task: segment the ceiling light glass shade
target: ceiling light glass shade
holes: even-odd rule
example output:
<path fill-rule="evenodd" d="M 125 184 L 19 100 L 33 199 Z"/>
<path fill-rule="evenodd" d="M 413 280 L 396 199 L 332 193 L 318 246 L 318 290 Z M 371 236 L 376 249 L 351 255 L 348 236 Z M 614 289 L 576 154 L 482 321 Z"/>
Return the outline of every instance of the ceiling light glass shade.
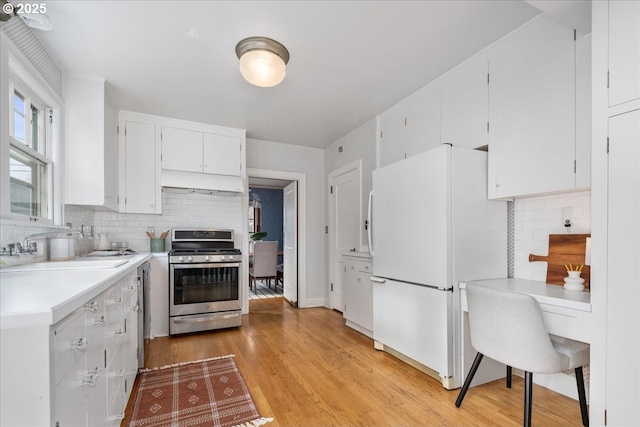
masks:
<path fill-rule="evenodd" d="M 263 87 L 272 87 L 281 83 L 286 75 L 286 64 L 289 59 L 289 54 L 286 48 L 275 40 L 263 37 L 252 37 L 242 40 L 236 47 L 236 53 L 240 61 L 240 71 L 242 75 L 247 81 L 256 86 Z"/>

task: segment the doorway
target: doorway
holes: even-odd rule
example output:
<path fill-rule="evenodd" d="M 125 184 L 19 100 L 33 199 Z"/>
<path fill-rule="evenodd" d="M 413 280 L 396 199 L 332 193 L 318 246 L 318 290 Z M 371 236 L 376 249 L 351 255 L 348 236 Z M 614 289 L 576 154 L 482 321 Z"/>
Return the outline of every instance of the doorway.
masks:
<path fill-rule="evenodd" d="M 282 243 L 283 283 L 283 295 L 293 306 L 306 307 L 306 184 L 306 174 L 291 172 L 267 170 L 248 168 L 248 187 L 278 189 L 283 192 L 283 228 Z M 248 296 L 246 299 L 248 312 Z"/>

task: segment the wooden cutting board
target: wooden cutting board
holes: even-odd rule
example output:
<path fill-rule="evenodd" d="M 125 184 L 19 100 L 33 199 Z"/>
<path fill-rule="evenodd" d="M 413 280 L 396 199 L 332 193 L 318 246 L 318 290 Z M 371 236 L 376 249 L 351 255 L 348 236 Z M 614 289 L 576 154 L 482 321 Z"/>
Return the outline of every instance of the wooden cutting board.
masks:
<path fill-rule="evenodd" d="M 529 262 L 544 261 L 548 263 L 547 269 L 546 282 L 549 284 L 560 285 L 564 285 L 564 279 L 567 275 L 566 265 L 570 263 L 574 266 L 584 264 L 586 248 L 586 239 L 591 234 L 551 234 L 549 237 L 549 247 L 547 256 L 529 254 Z M 585 265 L 582 271 L 581 277 L 585 279 L 584 285 L 586 290 L 590 288 L 590 267 Z"/>

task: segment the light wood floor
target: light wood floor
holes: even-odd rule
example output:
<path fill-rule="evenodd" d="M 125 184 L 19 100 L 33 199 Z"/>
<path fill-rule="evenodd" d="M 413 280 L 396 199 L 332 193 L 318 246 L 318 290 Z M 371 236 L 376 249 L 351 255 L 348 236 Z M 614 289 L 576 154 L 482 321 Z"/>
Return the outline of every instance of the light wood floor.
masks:
<path fill-rule="evenodd" d="M 521 426 L 523 414 L 523 380 L 515 376 L 512 390 L 499 381 L 470 389 L 461 408 L 454 405 L 459 390 L 448 391 L 437 381 L 386 353 L 374 350 L 372 340 L 345 326 L 341 313 L 324 308 L 294 309 L 282 297 L 250 301 L 250 315 L 243 317 L 242 327 L 227 330 L 153 339 L 146 344 L 146 367 L 157 367 L 169 364 L 230 354 L 234 354 L 236 362 L 262 415 L 276 418 L 268 427 L 285 426 Z M 579 403 L 542 387 L 534 386 L 533 426 L 581 426 Z"/>

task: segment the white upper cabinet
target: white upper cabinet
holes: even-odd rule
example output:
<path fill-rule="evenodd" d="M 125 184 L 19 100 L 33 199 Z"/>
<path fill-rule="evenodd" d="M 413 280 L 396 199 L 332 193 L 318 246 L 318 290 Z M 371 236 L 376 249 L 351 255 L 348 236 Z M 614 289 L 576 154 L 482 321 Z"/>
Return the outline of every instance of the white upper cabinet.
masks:
<path fill-rule="evenodd" d="M 121 112 L 121 127 L 125 128 L 121 135 L 121 145 L 122 149 L 121 162 L 123 173 L 121 177 L 121 194 L 124 199 L 120 209 L 121 212 L 133 213 L 162 214 L 161 191 L 159 179 L 159 162 L 160 150 L 157 143 L 156 132 L 157 128 L 155 124 L 142 121 L 135 113 Z"/>
<path fill-rule="evenodd" d="M 609 106 L 614 106 L 640 98 L 640 1 L 610 1 L 608 5 L 609 9 L 609 49 L 608 54 L 609 70 Z"/>
<path fill-rule="evenodd" d="M 208 133 L 204 133 L 203 140 L 203 172 L 224 175 L 241 176 L 241 169 L 242 165 L 241 154 L 241 138 L 234 136 Z"/>
<path fill-rule="evenodd" d="M 452 82 L 442 89 L 442 124 L 441 137 L 442 143 L 446 143 L 461 147 L 472 148 L 482 147 L 488 145 L 489 101 L 489 65 L 487 61 L 472 69 L 462 73 Z"/>
<path fill-rule="evenodd" d="M 166 169 L 193 172 L 203 172 L 203 133 L 194 131 L 163 126 L 161 135 L 162 145 L 162 168 Z"/>
<path fill-rule="evenodd" d="M 559 24 L 550 23 L 544 28 L 535 32 L 519 43 L 505 43 L 505 47 L 497 52 L 491 74 L 490 84 L 492 116 L 490 134 L 489 163 L 489 198 L 506 198 L 576 189 L 576 72 L 574 31 Z"/>
<path fill-rule="evenodd" d="M 162 126 L 162 169 L 189 172 L 193 172 L 224 175 L 241 176 L 241 138 L 236 136 L 219 134 Z"/>
<path fill-rule="evenodd" d="M 424 97 L 416 102 L 412 101 L 406 107 L 402 107 L 381 120 L 380 158 L 380 166 L 384 166 L 428 150 L 440 145 L 440 93 L 437 92 Z"/>
<path fill-rule="evenodd" d="M 82 205 L 107 208 L 113 210 L 118 210 L 118 158 L 117 111 L 108 98 L 105 80 L 72 76 L 65 76 L 64 83 L 65 113 L 65 204 Z"/>

